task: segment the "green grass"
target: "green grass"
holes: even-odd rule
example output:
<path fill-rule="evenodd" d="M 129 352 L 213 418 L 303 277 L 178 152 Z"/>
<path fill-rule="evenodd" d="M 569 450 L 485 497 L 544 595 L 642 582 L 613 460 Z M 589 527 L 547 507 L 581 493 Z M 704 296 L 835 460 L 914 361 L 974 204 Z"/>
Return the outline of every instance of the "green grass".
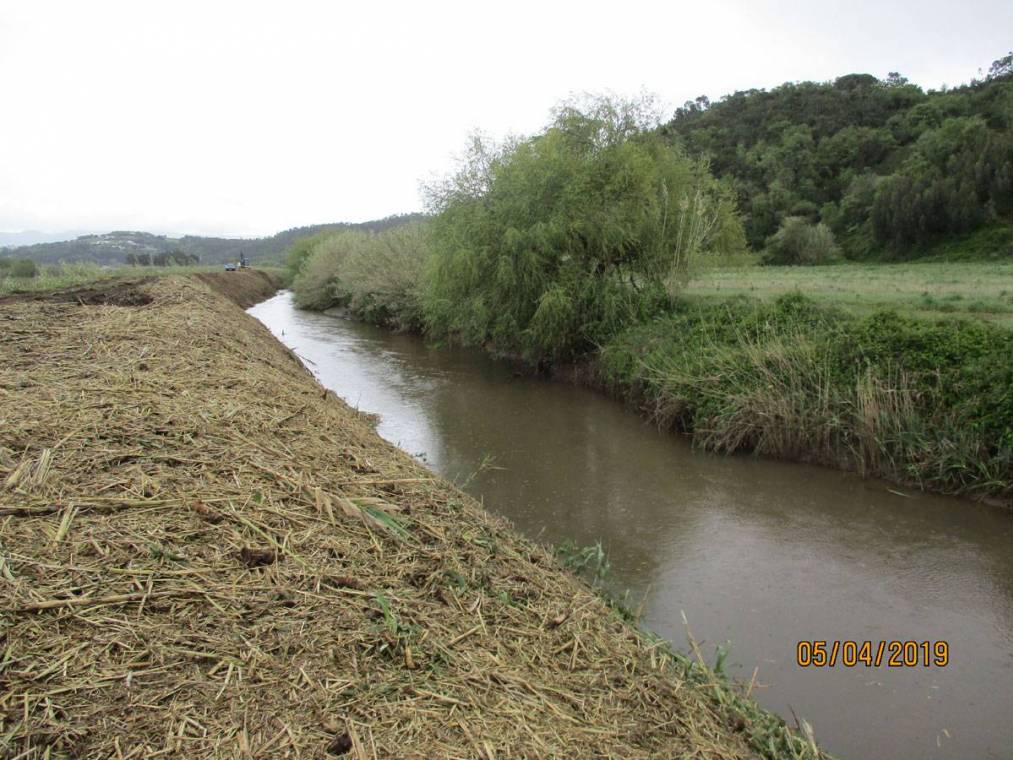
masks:
<path fill-rule="evenodd" d="M 751 452 L 775 457 L 823 464 L 914 484 L 928 490 L 1010 501 L 1013 496 L 1013 375 L 1013 331 L 979 321 L 959 319 L 926 320 L 892 310 L 859 315 L 791 293 L 769 300 L 738 297 L 684 299 L 671 313 L 628 329 L 604 346 L 598 362 L 603 383 L 619 396 L 639 395 L 658 424 L 692 434 L 695 444 L 718 453 Z"/>
<path fill-rule="evenodd" d="M 883 248 L 878 248 L 871 251 L 869 257 L 882 261 L 916 260 L 924 262 L 989 262 L 1010 261 L 1013 257 L 1013 225 L 1002 220 L 963 234 L 950 236 L 932 242 L 911 246 L 900 251 Z"/>
<path fill-rule="evenodd" d="M 655 303 L 639 292 L 644 309 L 613 309 L 618 316 L 587 334 L 587 319 L 559 319 L 561 339 L 579 347 L 574 358 L 590 360 L 599 371 L 598 381 L 619 396 L 640 398 L 658 423 L 691 434 L 697 446 L 721 453 L 747 452 L 853 470 L 941 492 L 1013 502 L 1013 361 L 1013 261 L 872 263 L 845 263 L 823 266 L 760 266 L 743 258 L 696 270 L 687 288 L 671 299 L 663 291 Z M 322 249 L 305 264 L 294 285 L 298 300 L 311 307 L 332 304 L 341 286 L 351 291 L 363 276 L 339 265 L 350 257 Z M 468 341 L 509 354 L 516 341 L 488 339 L 486 320 L 473 332 L 463 323 L 419 319 L 408 320 L 409 329 L 426 329 L 431 338 Z M 381 277 L 365 289 L 353 313 L 366 320 L 391 325 L 389 302 Z M 610 292 L 602 304 L 621 303 L 624 292 Z M 539 312 L 558 292 L 544 291 L 538 305 Z M 476 307 L 490 318 L 488 304 L 479 297 Z M 400 289 L 408 304 L 420 291 Z M 418 305 L 403 312 L 423 315 Z"/>
<path fill-rule="evenodd" d="M 892 264 L 850 263 L 821 267 L 761 266 L 720 267 L 700 269 L 685 294 L 692 298 L 712 300 L 741 295 L 770 300 L 787 293 L 799 292 L 821 304 L 840 308 L 857 315 L 865 315 L 881 309 L 893 309 L 912 317 L 963 317 L 1013 328 L 1013 261 L 939 263 L 921 262 Z"/>

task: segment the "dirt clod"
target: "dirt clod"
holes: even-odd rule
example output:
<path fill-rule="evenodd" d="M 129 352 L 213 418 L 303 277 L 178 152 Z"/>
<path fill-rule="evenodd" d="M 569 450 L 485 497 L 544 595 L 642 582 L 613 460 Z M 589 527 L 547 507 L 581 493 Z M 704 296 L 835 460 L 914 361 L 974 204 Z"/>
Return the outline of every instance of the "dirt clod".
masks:
<path fill-rule="evenodd" d="M 192 503 L 192 509 L 205 521 L 212 524 L 216 524 L 221 523 L 224 518 L 222 514 L 198 500 Z"/>
<path fill-rule="evenodd" d="M 350 737 L 347 733 L 343 733 L 332 740 L 327 747 L 327 753 L 338 756 L 345 755 L 351 751 L 354 746 Z"/>
<path fill-rule="evenodd" d="M 278 558 L 277 552 L 271 549 L 262 549 L 247 547 L 243 547 L 239 553 L 240 558 L 247 567 L 258 567 L 275 563 Z"/>

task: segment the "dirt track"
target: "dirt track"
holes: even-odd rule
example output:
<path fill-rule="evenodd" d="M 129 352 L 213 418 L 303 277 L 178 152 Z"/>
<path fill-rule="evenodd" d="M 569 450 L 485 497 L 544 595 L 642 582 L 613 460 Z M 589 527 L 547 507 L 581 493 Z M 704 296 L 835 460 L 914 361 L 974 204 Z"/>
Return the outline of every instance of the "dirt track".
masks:
<path fill-rule="evenodd" d="M 740 709 L 717 705 L 714 688 L 682 680 L 684 664 L 640 636 L 588 588 L 468 498 L 377 436 L 365 419 L 320 387 L 294 356 L 232 302 L 250 304 L 275 288 L 252 271 L 197 278 L 174 276 L 104 287 L 116 298 L 36 298 L 0 302 L 0 746 L 0 757 L 370 758 L 659 757 L 750 757 L 747 740 L 769 730 Z"/>

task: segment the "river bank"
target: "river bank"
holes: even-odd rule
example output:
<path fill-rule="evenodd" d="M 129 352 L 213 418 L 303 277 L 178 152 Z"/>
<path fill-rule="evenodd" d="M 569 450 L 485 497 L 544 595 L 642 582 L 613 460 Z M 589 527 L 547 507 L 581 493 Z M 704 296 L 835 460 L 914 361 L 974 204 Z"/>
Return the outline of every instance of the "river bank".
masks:
<path fill-rule="evenodd" d="M 579 366 L 563 369 L 562 375 L 605 391 L 636 406 L 659 427 L 690 435 L 695 446 L 721 454 L 745 453 L 850 471 L 924 491 L 961 496 L 1003 506 L 1013 505 L 1013 408 L 1009 392 L 1013 378 L 1013 334 L 1002 328 L 967 320 L 922 320 L 887 309 L 860 317 L 795 293 L 768 302 L 747 298 L 677 303 L 669 313 L 622 331 Z"/>
<path fill-rule="evenodd" d="M 534 363 L 489 341 L 477 344 L 494 357 L 511 362 L 518 373 L 531 373 L 588 387 L 630 404 L 660 428 L 688 435 L 696 447 L 719 454 L 750 454 L 850 471 L 930 493 L 954 495 L 1005 507 L 1013 506 L 1013 408 L 1008 388 L 1013 387 L 1013 331 L 982 322 L 959 319 L 926 320 L 887 309 L 860 316 L 794 292 L 771 300 L 743 297 L 677 300 L 661 314 L 618 331 L 606 342 L 571 360 Z M 462 335 L 429 334 L 424 324 L 378 307 L 375 298 L 366 300 L 367 308 L 345 303 L 322 311 L 424 336 L 443 344 L 470 344 Z"/>
<path fill-rule="evenodd" d="M 103 284 L 90 290 L 1 300 L 0 429 L 0 581 L 6 588 L 0 623 L 5 645 L 0 713 L 4 753 L 25 757 L 181 754 L 190 757 L 274 756 L 427 757 L 570 756 L 574 752 L 605 757 L 813 757 L 812 744 L 658 641 L 637 631 L 591 589 L 558 566 L 551 555 L 375 434 L 367 419 L 321 388 L 290 351 L 236 305 L 256 301 L 275 287 L 260 274 L 243 272 L 202 278 L 175 277 Z"/>

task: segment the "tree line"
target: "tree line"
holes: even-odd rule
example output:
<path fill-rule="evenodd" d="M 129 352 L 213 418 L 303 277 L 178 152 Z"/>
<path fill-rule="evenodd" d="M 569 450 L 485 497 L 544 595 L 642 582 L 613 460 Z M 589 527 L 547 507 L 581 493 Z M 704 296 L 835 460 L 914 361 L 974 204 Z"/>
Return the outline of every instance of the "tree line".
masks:
<path fill-rule="evenodd" d="M 8 258 L 0 257 L 0 278 L 8 277 L 22 279 L 29 279 L 34 277 L 38 274 L 38 269 L 36 263 L 30 259 L 20 258 Z"/>
<path fill-rule="evenodd" d="M 179 249 L 154 253 L 146 252 L 128 252 L 123 259 L 128 266 L 156 266 L 163 267 L 176 265 L 177 266 L 194 265 L 200 263 L 200 258 L 197 254 L 187 253 Z"/>
<path fill-rule="evenodd" d="M 19 257 L 32 259 L 39 264 L 53 264 L 86 261 L 108 266 L 120 265 L 130 253 L 143 257 L 144 253 L 154 256 L 179 251 L 195 256 L 203 263 L 216 264 L 237 260 L 242 251 L 250 260 L 262 263 L 279 263 L 284 260 L 285 251 L 296 239 L 323 232 L 346 230 L 378 231 L 422 218 L 421 213 L 397 215 L 361 223 L 329 223 L 288 229 L 268 237 L 258 238 L 223 238 L 187 235 L 178 238 L 135 231 L 118 231 L 101 234 L 82 235 L 74 240 L 19 246 L 16 250 Z"/>

